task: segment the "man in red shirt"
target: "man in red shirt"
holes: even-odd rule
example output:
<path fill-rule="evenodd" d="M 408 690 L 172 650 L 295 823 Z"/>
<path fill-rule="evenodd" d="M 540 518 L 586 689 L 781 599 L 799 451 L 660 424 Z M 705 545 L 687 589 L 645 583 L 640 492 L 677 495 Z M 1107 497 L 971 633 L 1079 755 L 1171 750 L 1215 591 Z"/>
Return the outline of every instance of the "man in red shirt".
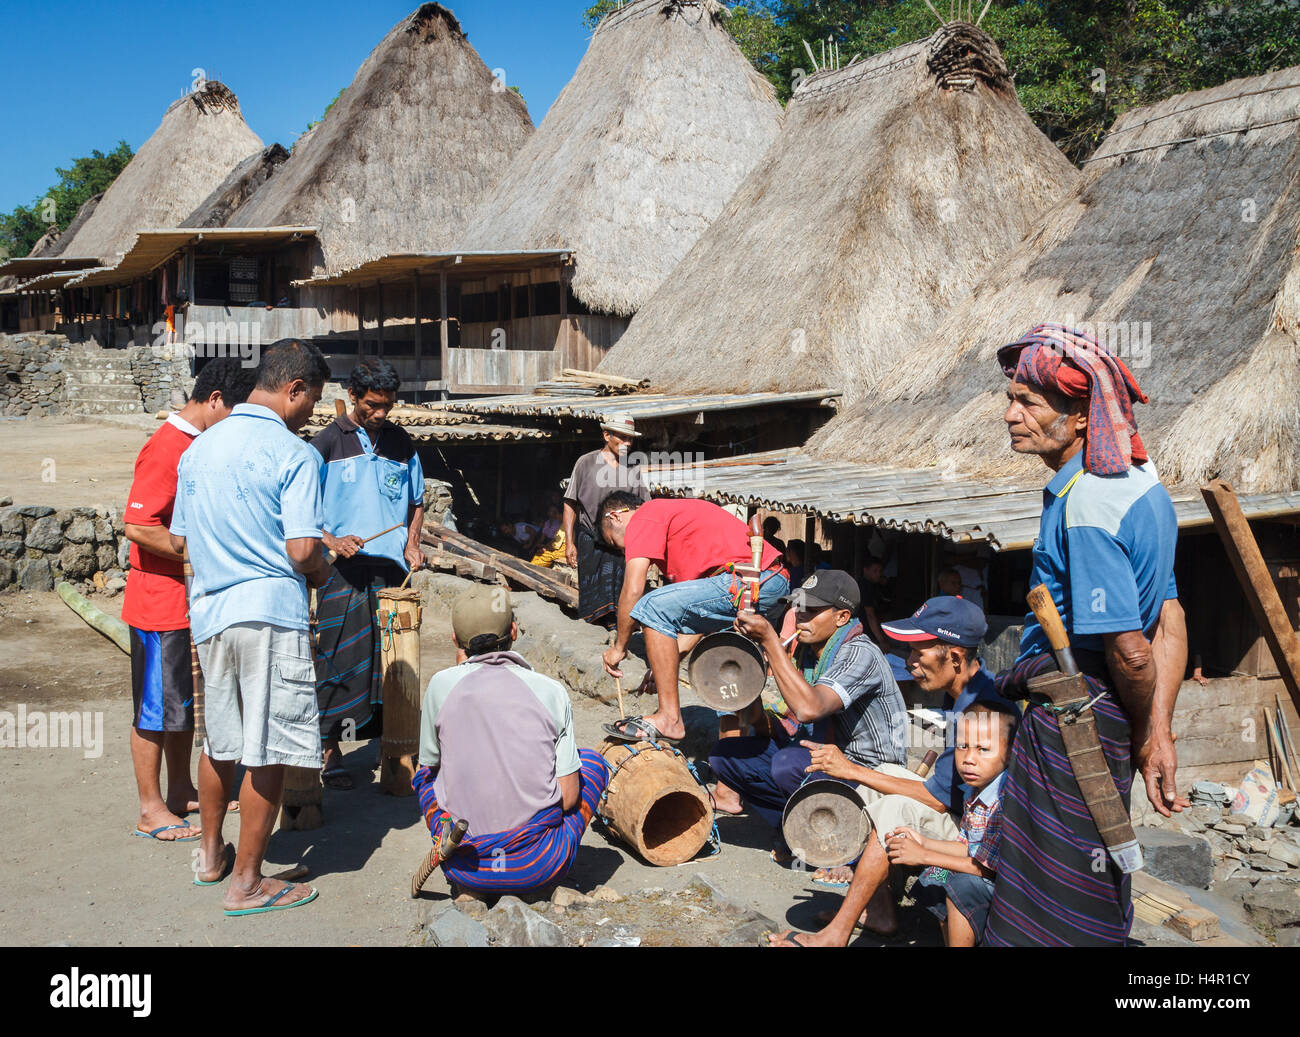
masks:
<path fill-rule="evenodd" d="M 137 457 L 124 521 L 126 537 L 131 541 L 130 564 L 121 617 L 130 627 L 133 706 L 133 724 L 130 743 L 140 803 L 137 833 L 163 842 L 192 841 L 200 836 L 200 829 L 183 823 L 181 816 L 197 808 L 197 791 L 189 773 L 194 729 L 194 700 L 189 623 L 182 557 L 171 548 L 169 530 L 177 488 L 177 468 L 182 454 L 200 433 L 226 417 L 234 406 L 246 401 L 255 381 L 256 368 L 242 366 L 238 358 L 213 358 L 199 371 L 190 400 L 151 437 Z M 163 756 L 167 762 L 167 799 L 161 795 L 160 772 Z"/>
<path fill-rule="evenodd" d="M 643 628 L 647 658 L 658 696 L 657 712 L 604 726 L 611 735 L 628 740 L 663 738 L 676 741 L 686 736 L 678 696 L 679 635 L 701 635 L 731 628 L 737 618 L 742 588 L 733 568 L 753 564 L 747 524 L 717 505 L 698 499 L 654 499 L 645 504 L 631 494 L 619 491 L 607 496 L 601 506 L 602 531 L 607 541 L 626 553 L 625 577 L 619 603 L 616 641 L 603 655 L 603 667 L 612 677 L 621 678 L 620 664 L 627 654 L 627 645 L 636 623 Z M 761 561 L 762 572 L 757 612 L 768 613 L 789 590 L 788 574 L 775 547 L 765 541 Z M 646 580 L 651 563 L 671 582 L 646 594 Z"/>

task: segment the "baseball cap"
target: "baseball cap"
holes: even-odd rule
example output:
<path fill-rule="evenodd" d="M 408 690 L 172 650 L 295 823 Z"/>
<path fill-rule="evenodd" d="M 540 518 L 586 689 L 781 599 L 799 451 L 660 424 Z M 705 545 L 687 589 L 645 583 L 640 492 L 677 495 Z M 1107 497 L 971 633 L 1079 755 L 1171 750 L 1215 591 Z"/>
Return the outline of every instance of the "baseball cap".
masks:
<path fill-rule="evenodd" d="M 802 585 L 781 599 L 799 608 L 817 608 L 829 606 L 854 611 L 858 609 L 861 599 L 857 582 L 847 573 L 840 570 L 815 570 Z"/>
<path fill-rule="evenodd" d="M 508 638 L 514 617 L 509 590 L 503 587 L 478 586 L 465 591 L 454 600 L 452 607 L 452 626 L 458 644 L 468 652 L 482 650 Z"/>
<path fill-rule="evenodd" d="M 968 648 L 978 648 L 987 630 L 987 623 L 983 611 L 972 602 L 953 596 L 939 596 L 927 600 L 910 618 L 882 624 L 882 629 L 893 639 L 906 642 L 936 639 L 951 644 Z"/>

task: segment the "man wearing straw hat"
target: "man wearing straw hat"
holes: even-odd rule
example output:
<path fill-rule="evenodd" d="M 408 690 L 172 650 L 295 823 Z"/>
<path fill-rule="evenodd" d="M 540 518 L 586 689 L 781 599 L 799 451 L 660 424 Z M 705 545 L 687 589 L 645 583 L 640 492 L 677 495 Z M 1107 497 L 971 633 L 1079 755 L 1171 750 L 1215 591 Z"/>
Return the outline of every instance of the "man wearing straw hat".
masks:
<path fill-rule="evenodd" d="M 446 826 L 468 821 L 467 836 L 453 855 L 440 864 L 453 889 L 482 894 L 525 893 L 558 882 L 572 867 L 584 832 L 609 781 L 609 769 L 598 752 L 577 749 L 570 698 L 563 684 L 536 672 L 511 648 L 518 635 L 508 589 L 480 587 L 468 589 L 452 603 L 452 625 L 458 665 L 432 677 L 422 702 L 419 765 L 412 783 L 435 844 Z"/>
<path fill-rule="evenodd" d="M 386 419 L 396 401 L 401 376 L 389 362 L 371 358 L 356 366 L 349 378 L 350 413 L 338 417 L 310 441 L 324 459 L 321 471 L 325 527 L 321 535 L 326 547 L 337 555 L 333 579 L 319 592 L 316 619 L 317 653 L 317 687 L 323 747 L 322 780 L 326 787 L 342 790 L 353 789 L 353 780 L 343 765 L 339 740 L 362 741 L 382 734 L 381 639 L 377 624 L 377 591 L 403 583 L 407 573 L 426 564 L 419 544 L 424 518 L 424 478 L 420 459 L 409 433 Z"/>
<path fill-rule="evenodd" d="M 624 554 L 609 545 L 602 536 L 599 508 L 606 496 L 615 491 L 631 493 L 642 503 L 650 499 L 644 474 L 639 464 L 629 459 L 628 452 L 640 434 L 631 415 L 614 414 L 601 424 L 605 442 L 602 448 L 584 455 L 576 463 L 566 488 L 563 505 L 563 527 L 566 563 L 577 568 L 579 587 L 579 616 L 591 624 L 608 624 L 615 615 L 624 575 Z"/>

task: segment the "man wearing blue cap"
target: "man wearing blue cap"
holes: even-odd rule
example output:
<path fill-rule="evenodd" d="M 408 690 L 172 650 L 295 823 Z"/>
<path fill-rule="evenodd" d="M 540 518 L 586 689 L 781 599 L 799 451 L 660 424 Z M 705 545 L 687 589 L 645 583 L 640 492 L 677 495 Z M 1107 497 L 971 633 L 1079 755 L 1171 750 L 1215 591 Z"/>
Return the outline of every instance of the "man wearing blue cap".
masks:
<path fill-rule="evenodd" d="M 856 784 L 873 824 L 872 837 L 854 870 L 844 902 L 822 931 L 812 934 L 784 933 L 770 938 L 773 946 L 845 946 L 858 924 L 886 936 L 897 930 L 897 916 L 888 879 L 890 866 L 885 838 L 898 827 L 910 827 L 926 837 L 950 842 L 960 837 L 954 813 L 962 808 L 964 793 L 954 763 L 955 749 L 951 719 L 978 700 L 1000 702 L 993 679 L 976 653 L 988 626 L 981 608 L 959 597 L 944 596 L 929 599 L 910 618 L 882 625 L 889 638 L 911 645 L 907 671 L 923 692 L 943 692 L 952 702 L 947 742 L 927 780 L 901 766 L 884 764 L 868 769 L 848 759 L 835 746 L 804 742 L 811 751 L 809 770 Z M 826 879 L 837 879 L 834 869 L 826 873 Z"/>

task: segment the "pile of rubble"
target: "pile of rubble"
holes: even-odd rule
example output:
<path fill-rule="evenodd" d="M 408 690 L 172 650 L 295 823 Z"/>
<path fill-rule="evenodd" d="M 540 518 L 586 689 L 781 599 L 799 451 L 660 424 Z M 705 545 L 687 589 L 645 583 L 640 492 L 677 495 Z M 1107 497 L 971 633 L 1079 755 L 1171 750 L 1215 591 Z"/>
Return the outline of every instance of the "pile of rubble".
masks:
<path fill-rule="evenodd" d="M 689 887 L 671 892 L 658 888 L 642 889 L 626 897 L 602 884 L 587 894 L 568 887 L 556 888 L 550 898 L 526 902 L 514 896 L 501 897 L 494 906 L 472 897 L 424 902 L 408 945 L 434 947 L 546 947 L 569 946 L 608 947 L 662 946 L 755 946 L 768 933 L 779 930 L 777 923 L 727 896 L 703 875 L 697 875 Z"/>

